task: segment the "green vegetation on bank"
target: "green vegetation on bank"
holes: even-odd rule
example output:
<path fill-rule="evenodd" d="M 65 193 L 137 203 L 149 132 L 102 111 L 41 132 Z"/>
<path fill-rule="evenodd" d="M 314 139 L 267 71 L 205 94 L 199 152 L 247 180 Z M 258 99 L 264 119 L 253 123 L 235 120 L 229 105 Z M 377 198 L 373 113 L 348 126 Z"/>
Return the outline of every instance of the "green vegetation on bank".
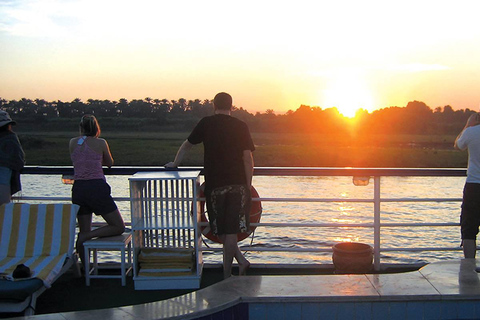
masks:
<path fill-rule="evenodd" d="M 302 105 L 297 109 L 278 116 L 271 108 L 264 113 L 252 114 L 241 108 L 234 108 L 232 115 L 246 122 L 250 129 L 257 148 L 254 154 L 256 166 L 372 167 L 467 167 L 467 153 L 454 150 L 453 143 L 456 136 L 462 129 L 467 119 L 475 110 L 455 110 L 450 106 L 438 107 L 433 110 L 423 102 L 411 101 L 404 107 L 392 107 L 376 110 L 371 113 L 360 110 L 354 119 L 345 118 L 334 108 L 325 109 Z M 172 160 L 178 148 L 201 117 L 213 114 L 212 102 L 208 100 L 172 100 L 147 98 L 129 101 L 122 99 L 115 101 L 90 99 L 86 102 L 76 99 L 70 102 L 21 99 L 9 101 L 0 98 L 0 109 L 6 110 L 18 124 L 14 129 L 18 133 L 26 153 L 27 165 L 71 165 L 67 141 L 78 134 L 78 125 L 81 115 L 87 113 L 94 114 L 99 120 L 102 130 L 102 136 L 108 140 L 117 166 L 160 166 Z M 202 147 L 198 146 L 185 158 L 184 165 L 200 166 L 203 162 Z"/>
<path fill-rule="evenodd" d="M 457 134 L 474 110 L 455 110 L 449 105 L 433 109 L 419 101 L 411 101 L 404 107 L 393 106 L 376 110 L 370 113 L 360 109 L 353 120 L 341 115 L 336 108 L 325 108 L 302 105 L 294 111 L 290 110 L 284 114 L 276 114 L 273 109 L 267 109 L 265 113 L 258 112 L 253 114 L 242 108 L 233 108 L 232 115 L 246 122 L 252 132 L 303 134 L 332 134 L 343 135 L 347 134 L 380 135 L 416 134 L 425 135 Z M 213 106 L 210 100 L 173 100 L 144 98 L 146 99 L 128 101 L 124 99 L 116 101 L 89 99 L 86 103 L 77 98 L 71 102 L 54 101 L 50 102 L 40 99 L 7 100 L 0 98 L 0 109 L 7 111 L 17 121 L 27 127 L 61 131 L 78 126 L 78 121 L 83 114 L 93 114 L 100 120 L 101 126 L 109 131 L 136 132 L 189 132 L 202 117 L 213 114 Z"/>
<path fill-rule="evenodd" d="M 452 149 L 455 136 L 417 135 L 372 135 L 356 139 L 349 136 L 342 137 L 323 134 L 292 134 L 252 133 L 256 145 L 255 158 L 255 165 L 259 167 L 282 166 L 351 167 L 467 167 L 467 153 Z M 187 136 L 188 132 L 111 132 L 104 130 L 102 136 L 108 141 L 117 166 L 160 166 L 173 160 L 178 148 Z M 68 149 L 68 142 L 78 132 L 47 132 L 37 133 L 26 130 L 16 130 L 19 136 L 26 153 L 27 165 L 71 165 Z M 202 146 L 195 146 L 185 159 L 184 165 L 201 166 L 203 162 Z"/>

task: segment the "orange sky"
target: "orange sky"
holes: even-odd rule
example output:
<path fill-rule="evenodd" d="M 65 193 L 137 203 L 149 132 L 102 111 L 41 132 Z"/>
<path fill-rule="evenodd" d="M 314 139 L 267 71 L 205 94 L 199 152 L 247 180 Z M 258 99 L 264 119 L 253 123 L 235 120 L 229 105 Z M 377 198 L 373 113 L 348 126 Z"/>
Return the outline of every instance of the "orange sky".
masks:
<path fill-rule="evenodd" d="M 480 31 L 478 15 L 480 2 L 472 1 L 311 1 L 282 2 L 276 1 L 162 1 L 34 0 L 16 1 L 2 0 L 0 4 L 0 97 L 9 100 L 22 98 L 70 101 L 74 99 L 140 99 L 145 97 L 175 99 L 210 99 L 220 90 L 233 94 L 235 105 L 253 112 L 272 109 L 279 113 L 296 109 L 302 104 L 325 108 L 336 106 L 345 114 L 350 114 L 359 108 L 370 110 L 392 106 L 404 106 L 411 100 L 423 101 L 432 108 L 449 104 L 455 109 L 478 109 L 480 105 L 480 92 L 477 88 L 477 79 L 480 74 Z"/>

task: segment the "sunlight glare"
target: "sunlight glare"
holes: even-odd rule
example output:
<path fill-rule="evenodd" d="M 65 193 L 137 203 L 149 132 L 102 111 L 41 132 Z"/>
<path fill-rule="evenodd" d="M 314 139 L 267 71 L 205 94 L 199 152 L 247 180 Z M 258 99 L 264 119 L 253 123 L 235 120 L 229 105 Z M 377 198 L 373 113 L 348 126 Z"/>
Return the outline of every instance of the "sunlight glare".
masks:
<path fill-rule="evenodd" d="M 356 112 L 360 109 L 373 110 L 374 105 L 373 98 L 364 78 L 357 72 L 345 70 L 345 71 L 338 72 L 332 76 L 324 92 L 324 106 L 328 108 L 332 107 L 336 107 L 341 114 L 346 117 L 351 118 L 355 117 Z"/>
<path fill-rule="evenodd" d="M 352 206 L 339 206 L 338 211 L 339 209 L 339 212 L 343 215 L 349 215 L 351 211 L 352 213 L 354 209 Z"/>
<path fill-rule="evenodd" d="M 350 237 L 346 236 L 348 237 L 336 237 L 332 240 L 337 243 L 344 242 L 357 242 L 359 241 L 359 237 Z"/>
<path fill-rule="evenodd" d="M 335 223 L 342 223 L 340 224 L 352 223 L 355 221 L 351 219 L 344 219 L 336 218 L 332 218 L 331 221 Z"/>

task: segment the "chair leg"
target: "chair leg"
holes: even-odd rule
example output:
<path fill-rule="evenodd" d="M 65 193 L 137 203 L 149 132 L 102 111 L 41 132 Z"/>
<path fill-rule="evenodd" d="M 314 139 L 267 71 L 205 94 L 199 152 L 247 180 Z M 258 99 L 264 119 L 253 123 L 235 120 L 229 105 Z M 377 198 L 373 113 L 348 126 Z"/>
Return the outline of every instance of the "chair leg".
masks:
<path fill-rule="evenodd" d="M 85 262 L 84 260 L 85 265 L 84 266 L 85 272 L 86 286 L 90 286 L 90 251 L 89 247 L 84 246 L 85 254 Z"/>
<path fill-rule="evenodd" d="M 30 316 L 35 314 L 36 303 L 37 297 L 37 292 L 34 292 L 30 297 L 30 303 L 29 303 L 27 308 L 25 309 L 24 314 L 26 316 Z"/>
<path fill-rule="evenodd" d="M 126 284 L 126 264 L 125 260 L 126 256 L 125 247 L 124 247 L 120 250 L 121 254 L 121 278 L 122 286 L 125 286 Z"/>

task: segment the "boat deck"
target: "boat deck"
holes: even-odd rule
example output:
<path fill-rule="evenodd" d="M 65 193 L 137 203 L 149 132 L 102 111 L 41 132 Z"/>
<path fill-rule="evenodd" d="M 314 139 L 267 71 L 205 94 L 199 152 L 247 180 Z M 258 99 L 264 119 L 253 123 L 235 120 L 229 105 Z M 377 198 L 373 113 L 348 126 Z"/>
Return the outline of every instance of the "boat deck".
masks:
<path fill-rule="evenodd" d="M 62 312 L 25 317 L 29 319 L 89 319 L 93 320 L 124 319 L 253 319 L 391 319 L 480 319 L 480 277 L 476 270 L 480 260 L 470 259 L 460 259 L 430 264 L 416 271 L 401 273 L 350 275 L 254 275 L 242 277 L 232 277 L 224 281 L 217 279 L 202 289 L 181 295 L 175 290 L 162 290 L 175 296 L 169 299 L 147 303 L 135 304 L 135 298 L 126 296 L 125 300 L 130 300 L 130 305 L 105 309 L 70 312 Z M 102 290 L 99 278 L 86 290 L 85 294 L 78 297 L 79 304 L 92 297 L 95 290 Z M 156 299 L 156 291 L 143 291 Z M 48 289 L 43 298 L 48 298 Z"/>

